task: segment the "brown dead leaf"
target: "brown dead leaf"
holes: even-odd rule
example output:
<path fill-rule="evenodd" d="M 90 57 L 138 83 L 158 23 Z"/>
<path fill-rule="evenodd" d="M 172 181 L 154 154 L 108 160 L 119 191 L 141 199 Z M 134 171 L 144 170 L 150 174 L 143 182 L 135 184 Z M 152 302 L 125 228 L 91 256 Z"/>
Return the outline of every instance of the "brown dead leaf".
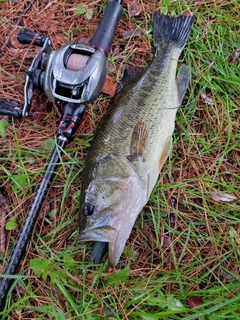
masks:
<path fill-rule="evenodd" d="M 236 64 L 237 64 L 239 60 L 240 50 L 240 49 L 237 49 L 234 53 L 234 55 L 232 59 L 232 62 Z"/>
<path fill-rule="evenodd" d="M 193 308 L 202 304 L 203 304 L 203 301 L 201 297 L 193 296 L 192 298 L 191 296 L 188 300 L 188 304 L 190 308 Z"/>
<path fill-rule="evenodd" d="M 227 272 L 223 270 L 221 270 L 220 275 L 223 279 L 232 280 L 236 279 L 237 277 L 238 279 L 238 275 L 236 273 L 235 277 L 232 272 Z"/>
<path fill-rule="evenodd" d="M 165 235 L 164 234 L 161 238 L 161 245 L 163 248 L 167 248 L 170 247 L 171 243 L 172 245 L 172 241 L 171 237 L 169 237 Z"/>
<path fill-rule="evenodd" d="M 17 38 L 17 35 L 19 31 L 19 29 L 15 30 L 12 34 L 11 33 L 10 40 L 12 47 L 17 48 L 23 45 L 21 44 L 20 44 Z"/>
<path fill-rule="evenodd" d="M 220 202 L 229 202 L 239 199 L 236 196 L 224 193 L 216 192 L 210 192 L 210 194 L 213 200 Z"/>
<path fill-rule="evenodd" d="M 142 35 L 142 32 L 139 30 L 129 30 L 122 33 L 122 38 L 125 40 L 130 39 L 128 38 L 138 37 Z"/>
<path fill-rule="evenodd" d="M 189 10 L 188 10 L 184 11 L 184 12 L 179 15 L 181 16 L 191 16 L 194 14 Z"/>
<path fill-rule="evenodd" d="M 201 93 L 201 96 L 203 100 L 203 102 L 209 105 L 214 105 L 214 103 L 212 99 L 213 98 L 211 98 L 204 93 Z"/>
<path fill-rule="evenodd" d="M 111 96 L 114 97 L 117 89 L 118 84 L 113 82 L 109 79 L 106 79 L 103 87 L 102 92 Z"/>
<path fill-rule="evenodd" d="M 133 254 L 134 252 L 134 259 L 137 260 L 139 259 L 140 255 L 140 251 L 138 250 L 134 250 Z"/>
<path fill-rule="evenodd" d="M 128 3 L 128 13 L 130 17 L 137 16 L 142 12 L 142 8 L 140 2 L 137 0 L 133 0 Z"/>

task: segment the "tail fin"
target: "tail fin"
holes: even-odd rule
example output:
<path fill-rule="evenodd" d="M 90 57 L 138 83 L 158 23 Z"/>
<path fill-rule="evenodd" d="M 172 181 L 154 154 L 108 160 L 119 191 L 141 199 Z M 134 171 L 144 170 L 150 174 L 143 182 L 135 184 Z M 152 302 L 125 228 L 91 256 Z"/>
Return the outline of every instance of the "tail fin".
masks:
<path fill-rule="evenodd" d="M 183 49 L 187 41 L 189 34 L 191 30 L 194 18 L 194 15 L 191 14 L 187 16 L 185 15 L 181 15 L 176 17 L 172 17 L 161 14 L 154 13 L 153 22 L 154 27 L 153 28 L 153 33 L 154 43 L 158 50 L 167 44 L 172 43 L 181 50 Z"/>

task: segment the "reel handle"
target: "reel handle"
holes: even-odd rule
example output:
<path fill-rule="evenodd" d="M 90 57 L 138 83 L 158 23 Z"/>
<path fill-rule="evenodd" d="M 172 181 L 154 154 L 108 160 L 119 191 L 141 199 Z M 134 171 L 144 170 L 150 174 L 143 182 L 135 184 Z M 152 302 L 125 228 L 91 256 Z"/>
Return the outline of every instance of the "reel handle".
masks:
<path fill-rule="evenodd" d="M 0 114 L 3 115 L 12 116 L 16 118 L 22 118 L 22 114 L 23 108 L 20 106 L 19 106 L 16 104 L 0 99 Z"/>
<path fill-rule="evenodd" d="M 18 32 L 17 36 L 17 40 L 18 38 L 19 43 L 24 44 L 29 44 L 35 39 L 33 43 L 33 44 L 41 47 L 43 46 L 45 41 L 47 37 L 46 35 L 43 35 L 35 33 L 35 32 L 25 28 L 23 28 Z"/>

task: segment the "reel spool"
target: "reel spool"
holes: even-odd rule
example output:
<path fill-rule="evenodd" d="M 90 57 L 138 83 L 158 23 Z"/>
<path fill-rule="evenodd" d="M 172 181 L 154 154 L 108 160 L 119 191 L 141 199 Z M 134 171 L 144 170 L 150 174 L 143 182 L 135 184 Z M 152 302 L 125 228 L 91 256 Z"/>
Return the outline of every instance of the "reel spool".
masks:
<path fill-rule="evenodd" d="M 66 64 L 66 68 L 69 70 L 75 71 L 79 71 L 83 69 L 86 65 L 89 59 L 89 56 L 85 55 L 80 55 L 76 53 L 72 53 L 69 57 Z"/>

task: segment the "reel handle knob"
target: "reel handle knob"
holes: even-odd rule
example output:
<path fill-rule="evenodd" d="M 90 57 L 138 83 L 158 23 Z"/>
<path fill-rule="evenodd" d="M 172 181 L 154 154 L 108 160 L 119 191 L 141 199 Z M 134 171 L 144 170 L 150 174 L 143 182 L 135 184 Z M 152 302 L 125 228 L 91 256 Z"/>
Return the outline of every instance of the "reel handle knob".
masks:
<path fill-rule="evenodd" d="M 18 38 L 19 43 L 24 44 L 29 44 L 35 39 L 33 43 L 33 44 L 41 47 L 43 46 L 45 41 L 47 37 L 46 35 L 43 35 L 35 33 L 35 32 L 25 28 L 23 28 L 18 32 L 17 36 L 17 40 Z"/>
<path fill-rule="evenodd" d="M 2 115 L 13 116 L 15 118 L 21 118 L 22 116 L 22 112 L 23 108 L 20 106 L 19 106 L 16 104 L 0 99 L 0 114 Z"/>

